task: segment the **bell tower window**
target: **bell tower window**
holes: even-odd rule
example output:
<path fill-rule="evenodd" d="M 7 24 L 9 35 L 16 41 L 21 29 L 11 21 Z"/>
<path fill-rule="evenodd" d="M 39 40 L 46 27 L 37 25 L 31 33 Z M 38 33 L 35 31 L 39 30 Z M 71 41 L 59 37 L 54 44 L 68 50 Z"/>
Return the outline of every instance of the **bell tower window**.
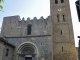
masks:
<path fill-rule="evenodd" d="M 64 3 L 64 0 L 61 0 L 61 3 Z"/>
<path fill-rule="evenodd" d="M 62 53 L 63 51 L 63 46 L 62 48 Z"/>
<path fill-rule="evenodd" d="M 55 0 L 55 4 L 58 4 L 58 0 Z"/>
<path fill-rule="evenodd" d="M 65 15 L 63 15 L 63 20 L 65 23 Z"/>
<path fill-rule="evenodd" d="M 61 31 L 61 36 L 62 34 L 62 29 Z"/>
<path fill-rule="evenodd" d="M 59 23 L 59 15 L 57 15 L 57 20 Z"/>
<path fill-rule="evenodd" d="M 27 28 L 27 35 L 31 35 L 31 29 L 32 31 L 31 25 L 28 25 Z"/>

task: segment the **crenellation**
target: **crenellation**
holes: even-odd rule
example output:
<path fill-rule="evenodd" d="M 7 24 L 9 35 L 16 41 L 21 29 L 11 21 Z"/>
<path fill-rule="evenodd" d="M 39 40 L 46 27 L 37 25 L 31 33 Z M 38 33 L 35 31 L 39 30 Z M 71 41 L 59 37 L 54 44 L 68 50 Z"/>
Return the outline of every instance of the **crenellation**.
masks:
<path fill-rule="evenodd" d="M 46 19 L 48 23 L 50 21 L 51 23 L 51 16 L 48 16 Z"/>
<path fill-rule="evenodd" d="M 11 56 L 12 55 L 13 57 L 12 59 L 8 59 L 10 58 L 8 55 L 7 59 L 6 58 L 5 54 L 2 58 L 2 51 L 4 50 L 0 49 L 1 57 L 0 55 L 0 60 L 5 60 L 5 59 L 7 60 L 77 60 L 76 57 L 76 53 L 74 41 L 73 31 L 70 13 L 69 4 L 69 0 L 54 0 L 50 0 L 50 7 L 51 11 L 50 9 L 51 15 L 46 18 L 45 19 L 42 15 L 38 20 L 37 17 L 35 17 L 32 19 L 31 19 L 28 17 L 26 21 L 24 17 L 21 19 L 20 18 L 17 14 L 17 16 L 14 16 L 4 17 L 1 31 L 1 37 L 3 37 L 4 39 L 4 35 L 6 40 L 7 39 L 9 43 L 15 46 L 14 53 L 14 55 L 11 54 L 12 53 L 8 54 Z M 5 46 L 7 45 L 3 43 L 3 45 L 1 45 L 1 47 L 2 49 L 4 44 Z M 64 23 L 65 21 L 66 20 L 66 23 Z M 6 53 L 4 52 L 3 52 L 4 54 Z M 12 52 L 11 49 L 10 51 Z M 63 1 L 63 3 L 61 2 Z M 66 19 L 65 18 L 66 16 Z"/>
<path fill-rule="evenodd" d="M 37 17 L 34 17 L 33 20 L 38 20 Z"/>
<path fill-rule="evenodd" d="M 41 22 L 47 25 L 47 23 L 50 19 L 50 16 L 48 16 L 48 17 L 44 19 L 43 15 L 42 17 L 41 15 L 40 19 L 37 19 L 37 17 L 35 17 L 32 19 L 31 20 L 29 16 L 26 21 L 24 17 L 23 17 L 21 21 L 20 19 L 18 23 L 20 24 L 25 23 L 31 23 L 32 25 L 33 21 L 35 23 L 41 23 Z M 11 17 L 11 22 L 14 21 Z M 8 21 L 10 19 L 9 17 Z M 16 22 L 16 21 L 15 20 L 15 22 Z"/>
<path fill-rule="evenodd" d="M 29 16 L 27 19 L 27 20 L 31 20 Z"/>
<path fill-rule="evenodd" d="M 49 35 L 52 33 L 48 31 L 50 31 L 51 23 L 47 21 L 51 18 L 49 17 L 44 19 L 43 15 L 42 17 L 41 15 L 40 19 L 37 19 L 37 17 L 35 17 L 32 19 L 31 19 L 28 17 L 26 21 L 24 17 L 23 16 L 22 21 L 19 16 L 11 16 L 9 17 L 4 17 L 3 24 L 2 26 L 4 27 L 4 29 L 2 28 L 3 29 L 1 30 L 6 32 L 2 33 L 2 35 L 11 36 L 27 36 L 27 31 L 28 25 L 31 25 L 32 27 L 32 34 L 30 35 L 47 35 L 45 34 Z M 19 28 L 18 29 L 18 27 L 19 27 Z M 13 28 L 14 28 L 14 29 L 13 30 Z M 12 33 L 9 33 L 10 32 Z"/>
<path fill-rule="evenodd" d="M 44 20 L 44 17 L 42 16 L 41 15 L 40 20 Z"/>
<path fill-rule="evenodd" d="M 20 21 L 23 23 L 25 22 L 24 18 Z"/>
<path fill-rule="evenodd" d="M 24 16 L 22 19 L 23 20 L 25 20 Z"/>

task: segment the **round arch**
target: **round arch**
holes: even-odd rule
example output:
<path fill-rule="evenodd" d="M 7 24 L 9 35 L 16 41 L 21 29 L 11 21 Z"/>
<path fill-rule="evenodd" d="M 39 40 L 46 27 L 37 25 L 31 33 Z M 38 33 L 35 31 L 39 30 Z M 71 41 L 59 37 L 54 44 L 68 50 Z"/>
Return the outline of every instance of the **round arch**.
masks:
<path fill-rule="evenodd" d="M 33 43 L 31 42 L 25 42 L 19 45 L 17 50 L 18 56 L 19 58 L 20 56 L 19 60 L 22 59 L 22 56 L 24 60 L 25 58 L 26 57 L 30 57 L 34 58 L 32 57 L 36 58 L 34 57 L 38 58 L 38 54 L 39 55 L 37 46 Z"/>

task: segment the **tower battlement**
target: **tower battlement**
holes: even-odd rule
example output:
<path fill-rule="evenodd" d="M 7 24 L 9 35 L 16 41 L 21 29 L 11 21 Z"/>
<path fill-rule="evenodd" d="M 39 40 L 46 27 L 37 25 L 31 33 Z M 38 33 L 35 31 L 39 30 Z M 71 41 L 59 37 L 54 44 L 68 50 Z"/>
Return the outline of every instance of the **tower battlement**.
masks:
<path fill-rule="evenodd" d="M 50 34 L 51 30 L 50 32 L 51 28 L 51 19 L 49 15 L 48 17 L 44 19 L 43 15 L 42 17 L 41 15 L 40 19 L 37 19 L 37 17 L 35 17 L 32 19 L 28 17 L 26 20 L 23 16 L 22 20 L 19 15 L 14 15 L 16 16 L 12 16 L 4 17 L 3 19 L 2 30 L 0 31 L 4 31 L 0 34 L 7 36 L 26 36 L 27 34 L 28 25 L 31 25 L 31 30 L 32 28 L 31 35 L 46 35 L 44 34 L 50 35 L 51 33 Z M 11 32 L 11 33 L 8 32 L 12 31 Z M 5 34 L 4 32 L 5 30 Z"/>
<path fill-rule="evenodd" d="M 12 16 L 4 17 L 3 20 L 3 24 L 6 23 L 15 23 L 16 22 L 20 24 L 31 23 L 29 24 L 38 23 L 40 22 L 41 24 L 41 22 L 45 24 L 48 24 L 46 23 L 51 22 L 50 16 L 49 16 L 46 18 L 45 19 L 42 15 L 38 20 L 37 17 L 34 17 L 32 20 L 29 16 L 26 20 L 23 16 L 22 20 L 19 15 L 14 15 L 16 16 Z"/>
<path fill-rule="evenodd" d="M 10 56 L 1 55 L 3 59 L 4 60 L 77 60 L 76 49 L 75 50 L 74 38 L 72 22 L 70 10 L 69 0 L 50 0 L 50 11 L 51 15 L 46 18 L 45 19 L 42 15 L 39 20 L 38 18 L 37 20 L 37 17 L 35 17 L 32 19 L 28 17 L 26 20 L 23 16 L 22 20 L 19 15 L 13 16 L 4 17 L 3 20 L 3 22 L 1 32 L 2 37 L 6 37 L 4 38 L 7 39 L 9 43 L 13 44 L 15 47 L 14 51 L 12 55 L 11 59 L 9 59 L 11 55 L 9 54 L 8 54 Z M 5 47 L 7 49 L 9 48 L 9 51 L 7 52 L 11 53 L 10 52 L 12 53 L 11 48 L 10 48 L 5 45 L 8 45 L 3 43 L 3 49 L 1 44 L 0 46 L 2 47 L 0 48 L 4 50 L 2 51 L 1 49 L 1 53 L 2 52 L 6 53 Z"/>
<path fill-rule="evenodd" d="M 42 15 L 38 20 L 37 17 L 34 17 L 32 20 L 29 16 L 25 21 L 25 18 L 23 16 L 22 20 L 21 20 L 18 22 L 22 23 L 26 24 L 25 23 L 29 24 L 30 23 L 31 24 L 36 23 L 34 24 L 38 23 L 41 24 L 41 22 L 47 25 L 48 22 L 51 22 L 50 16 L 49 16 L 46 18 L 45 19 Z"/>

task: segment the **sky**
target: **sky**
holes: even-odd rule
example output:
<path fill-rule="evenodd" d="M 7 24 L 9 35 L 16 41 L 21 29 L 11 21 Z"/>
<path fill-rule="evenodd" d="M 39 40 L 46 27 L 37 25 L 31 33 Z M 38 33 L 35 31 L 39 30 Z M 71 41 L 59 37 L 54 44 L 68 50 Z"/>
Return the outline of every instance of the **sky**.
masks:
<path fill-rule="evenodd" d="M 35 17 L 39 18 L 38 19 L 42 16 L 45 18 L 50 15 L 50 0 L 6 0 L 4 1 L 6 2 L 2 3 L 3 9 L 4 12 L 0 11 L 0 29 L 2 24 L 3 18 L 4 17 L 9 16 L 18 15 L 22 18 L 23 16 L 25 19 L 25 20 L 29 17 L 32 19 Z M 78 46 L 78 40 L 80 40 L 76 37 L 80 35 L 80 29 L 79 25 L 80 27 L 80 22 L 78 22 L 77 14 L 76 10 L 75 1 L 77 0 L 70 0 L 70 4 L 71 12 L 72 19 L 74 32 L 75 46 Z"/>

